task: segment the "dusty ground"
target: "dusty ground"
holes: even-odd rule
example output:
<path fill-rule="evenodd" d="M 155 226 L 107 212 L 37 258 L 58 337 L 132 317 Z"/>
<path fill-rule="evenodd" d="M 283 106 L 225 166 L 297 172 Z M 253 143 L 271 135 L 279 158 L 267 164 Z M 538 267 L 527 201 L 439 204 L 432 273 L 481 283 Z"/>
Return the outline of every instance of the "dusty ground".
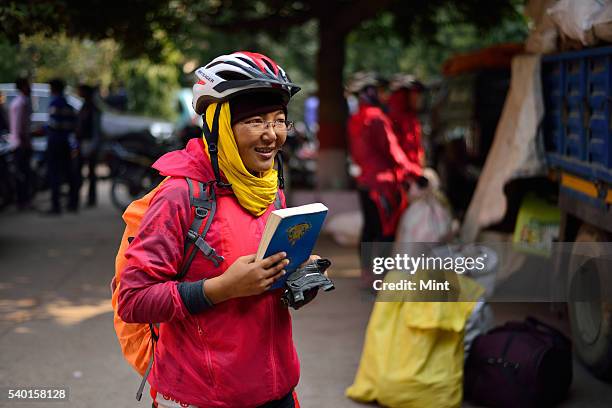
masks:
<path fill-rule="evenodd" d="M 107 200 L 107 186 L 102 185 L 102 202 L 96 210 L 83 210 L 77 215 L 64 215 L 59 218 L 44 218 L 34 213 L 20 213 L 10 210 L 0 213 L 0 386 L 66 386 L 70 388 L 70 401 L 66 403 L 12 403 L 0 400 L 0 406 L 13 407 L 149 407 L 148 399 L 137 405 L 134 396 L 140 379 L 123 360 L 112 327 L 109 282 L 114 272 L 114 258 L 123 227 L 119 214 Z M 344 397 L 344 390 L 351 384 L 358 365 L 364 334 L 372 304 L 372 298 L 359 289 L 357 258 L 354 250 L 341 248 L 324 238 L 318 245 L 318 252 L 333 259 L 337 291 L 321 295 L 310 307 L 294 313 L 295 338 L 302 365 L 302 375 L 298 390 L 303 407 L 360 407 Z M 571 395 L 563 407 L 612 407 L 612 386 L 594 379 L 576 363 Z M 536 314 L 563 326 L 543 305 L 495 305 L 498 320 L 519 319 L 528 314 Z"/>

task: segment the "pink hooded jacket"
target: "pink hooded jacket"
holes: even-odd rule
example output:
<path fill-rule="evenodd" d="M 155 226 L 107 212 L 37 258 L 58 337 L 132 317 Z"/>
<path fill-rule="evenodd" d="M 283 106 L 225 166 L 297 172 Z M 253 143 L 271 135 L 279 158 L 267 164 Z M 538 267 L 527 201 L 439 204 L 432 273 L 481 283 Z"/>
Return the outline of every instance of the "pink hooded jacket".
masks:
<path fill-rule="evenodd" d="M 285 396 L 297 385 L 299 378 L 299 362 L 292 338 L 291 319 L 288 309 L 280 303 L 281 290 L 270 291 L 260 295 L 233 299 L 221 303 L 201 313 L 192 315 L 185 307 L 173 278 L 179 269 L 183 258 L 184 241 L 192 219 L 186 177 L 205 182 L 215 179 L 201 139 L 192 139 L 184 150 L 167 153 L 153 165 L 164 176 L 175 176 L 164 183 L 152 201 L 135 238 L 126 252 L 128 265 L 123 272 L 118 301 L 118 313 L 125 322 L 144 323 L 161 322 L 159 340 L 156 345 L 154 365 L 148 381 L 157 391 L 183 403 L 203 407 L 255 407 Z M 273 203 L 261 217 L 254 216 L 242 208 L 231 190 L 217 188 L 217 211 L 206 237 L 207 242 L 225 259 L 218 268 L 201 254 L 196 256 L 184 280 L 190 282 L 221 275 L 238 257 L 255 253 L 268 216 L 273 209 Z"/>

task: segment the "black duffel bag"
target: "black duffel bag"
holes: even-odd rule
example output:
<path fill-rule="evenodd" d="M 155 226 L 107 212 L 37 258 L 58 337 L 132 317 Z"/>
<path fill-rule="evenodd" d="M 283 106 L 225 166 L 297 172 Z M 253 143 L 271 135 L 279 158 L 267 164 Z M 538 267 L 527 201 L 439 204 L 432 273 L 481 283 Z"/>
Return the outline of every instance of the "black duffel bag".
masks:
<path fill-rule="evenodd" d="M 524 322 L 509 322 L 477 337 L 474 341 L 465 365 L 464 380 L 464 394 L 466 399 L 478 404 L 489 407 L 544 407 L 553 406 L 562 401 L 566 396 L 572 380 L 572 353 L 570 340 L 558 330 L 543 323 L 529 316 Z"/>

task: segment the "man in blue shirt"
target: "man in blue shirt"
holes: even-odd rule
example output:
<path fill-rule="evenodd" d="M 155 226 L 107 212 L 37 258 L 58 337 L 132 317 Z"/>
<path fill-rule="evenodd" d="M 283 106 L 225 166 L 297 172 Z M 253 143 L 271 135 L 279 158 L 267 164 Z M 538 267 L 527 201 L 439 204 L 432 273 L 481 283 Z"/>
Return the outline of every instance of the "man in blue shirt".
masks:
<path fill-rule="evenodd" d="M 49 109 L 49 119 L 46 129 L 48 143 L 47 148 L 48 177 L 51 190 L 51 196 L 52 206 L 47 213 L 51 215 L 59 215 L 61 211 L 60 199 L 62 182 L 67 181 L 70 187 L 68 207 L 68 211 L 74 212 L 78 210 L 80 179 L 78 172 L 78 147 L 74 133 L 76 126 L 76 114 L 74 109 L 67 101 L 64 95 L 65 83 L 60 79 L 50 80 L 51 98 Z"/>

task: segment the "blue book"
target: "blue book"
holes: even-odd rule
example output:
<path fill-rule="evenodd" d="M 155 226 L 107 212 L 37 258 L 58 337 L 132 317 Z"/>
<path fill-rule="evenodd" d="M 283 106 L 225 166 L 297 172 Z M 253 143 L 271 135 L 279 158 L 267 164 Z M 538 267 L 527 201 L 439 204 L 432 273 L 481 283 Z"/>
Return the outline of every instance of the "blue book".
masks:
<path fill-rule="evenodd" d="M 282 288 L 289 275 L 310 257 L 328 211 L 327 207 L 320 203 L 315 203 L 296 207 L 287 208 L 273 211 L 268 218 L 256 255 L 256 261 L 280 252 L 286 252 L 290 262 L 286 267 L 287 274 L 273 284 L 270 289 Z"/>

